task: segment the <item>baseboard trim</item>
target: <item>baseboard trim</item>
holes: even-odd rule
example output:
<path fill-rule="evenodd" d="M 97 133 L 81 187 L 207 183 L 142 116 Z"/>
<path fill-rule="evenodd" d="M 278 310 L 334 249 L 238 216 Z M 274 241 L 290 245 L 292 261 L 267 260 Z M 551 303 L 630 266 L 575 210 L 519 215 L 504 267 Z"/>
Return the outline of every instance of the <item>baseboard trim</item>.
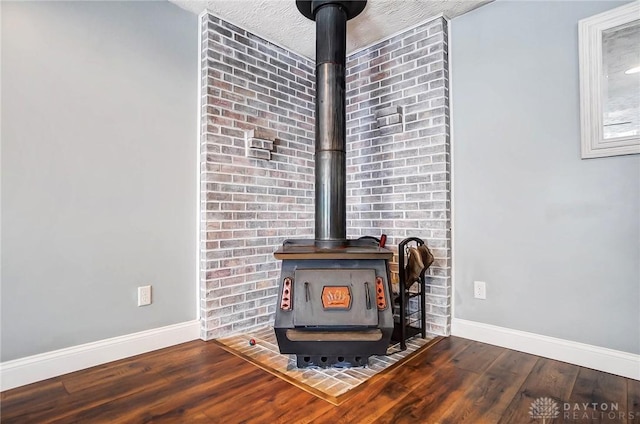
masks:
<path fill-rule="evenodd" d="M 452 335 L 494 345 L 540 356 L 573 364 L 633 379 L 640 380 L 640 355 L 610 349 L 591 345 L 492 325 L 462 319 L 452 318 Z"/>
<path fill-rule="evenodd" d="M 181 323 L 89 343 L 0 363 L 0 390 L 3 391 L 61 375 L 132 356 L 198 339 L 200 335 L 200 323 L 197 319 Z"/>

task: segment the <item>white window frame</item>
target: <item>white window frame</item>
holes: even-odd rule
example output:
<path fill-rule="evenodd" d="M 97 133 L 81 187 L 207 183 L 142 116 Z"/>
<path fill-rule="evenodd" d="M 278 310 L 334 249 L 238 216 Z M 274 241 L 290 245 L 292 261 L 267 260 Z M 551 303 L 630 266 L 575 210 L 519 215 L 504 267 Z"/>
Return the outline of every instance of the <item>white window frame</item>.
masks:
<path fill-rule="evenodd" d="M 604 139 L 603 123 L 602 68 L 602 32 L 638 19 L 640 15 L 640 1 L 633 2 L 579 21 L 579 53 L 580 87 L 581 135 L 581 150 L 583 159 L 632 154 L 640 154 L 640 136 L 619 137 L 612 139 Z"/>

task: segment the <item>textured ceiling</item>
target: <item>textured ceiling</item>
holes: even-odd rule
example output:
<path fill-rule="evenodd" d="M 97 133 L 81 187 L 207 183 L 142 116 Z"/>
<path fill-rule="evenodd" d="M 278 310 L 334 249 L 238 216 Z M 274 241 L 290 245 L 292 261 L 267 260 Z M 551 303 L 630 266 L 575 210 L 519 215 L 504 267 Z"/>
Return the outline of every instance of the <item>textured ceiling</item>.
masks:
<path fill-rule="evenodd" d="M 304 18 L 298 11 L 293 0 L 220 0 L 206 1 L 170 0 L 175 4 L 194 13 L 200 13 L 205 9 L 222 18 L 270 41 L 310 58 L 315 58 L 315 30 L 313 21 Z M 487 3 L 492 0 L 369 0 L 364 11 L 348 23 L 347 38 L 347 52 L 349 53 L 374 43 L 441 14 L 449 18 L 453 18 Z"/>

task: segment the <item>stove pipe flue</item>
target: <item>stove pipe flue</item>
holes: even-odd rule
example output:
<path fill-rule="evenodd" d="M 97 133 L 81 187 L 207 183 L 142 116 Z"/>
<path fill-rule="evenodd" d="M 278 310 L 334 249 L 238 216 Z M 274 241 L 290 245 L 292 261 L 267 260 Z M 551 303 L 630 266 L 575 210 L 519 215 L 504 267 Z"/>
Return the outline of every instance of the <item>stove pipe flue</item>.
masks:
<path fill-rule="evenodd" d="M 361 13 L 367 1 L 341 1 L 323 0 L 305 1 L 297 0 L 296 4 L 300 12 L 308 18 L 316 21 L 316 118 L 315 141 L 315 244 L 319 249 L 346 246 L 346 114 L 345 91 L 346 37 L 346 22 Z"/>

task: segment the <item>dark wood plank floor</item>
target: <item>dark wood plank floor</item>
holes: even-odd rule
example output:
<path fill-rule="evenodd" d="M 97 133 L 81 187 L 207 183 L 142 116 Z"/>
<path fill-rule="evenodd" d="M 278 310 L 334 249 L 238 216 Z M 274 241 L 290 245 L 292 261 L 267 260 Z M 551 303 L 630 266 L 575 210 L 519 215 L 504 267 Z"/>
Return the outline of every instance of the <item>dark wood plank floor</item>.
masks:
<path fill-rule="evenodd" d="M 1 393 L 0 422 L 5 423 L 138 423 L 152 422 L 185 423 L 498 423 L 504 424 L 543 423 L 542 419 L 533 419 L 529 414 L 531 403 L 545 396 L 557 402 L 560 412 L 559 418 L 546 419 L 544 423 L 640 423 L 640 382 L 576 366 L 451 336 L 395 370 L 372 382 L 363 390 L 339 406 L 334 406 L 283 381 L 210 343 L 195 341 L 66 375 Z M 570 404 L 571 411 L 566 412 L 564 403 Z"/>

